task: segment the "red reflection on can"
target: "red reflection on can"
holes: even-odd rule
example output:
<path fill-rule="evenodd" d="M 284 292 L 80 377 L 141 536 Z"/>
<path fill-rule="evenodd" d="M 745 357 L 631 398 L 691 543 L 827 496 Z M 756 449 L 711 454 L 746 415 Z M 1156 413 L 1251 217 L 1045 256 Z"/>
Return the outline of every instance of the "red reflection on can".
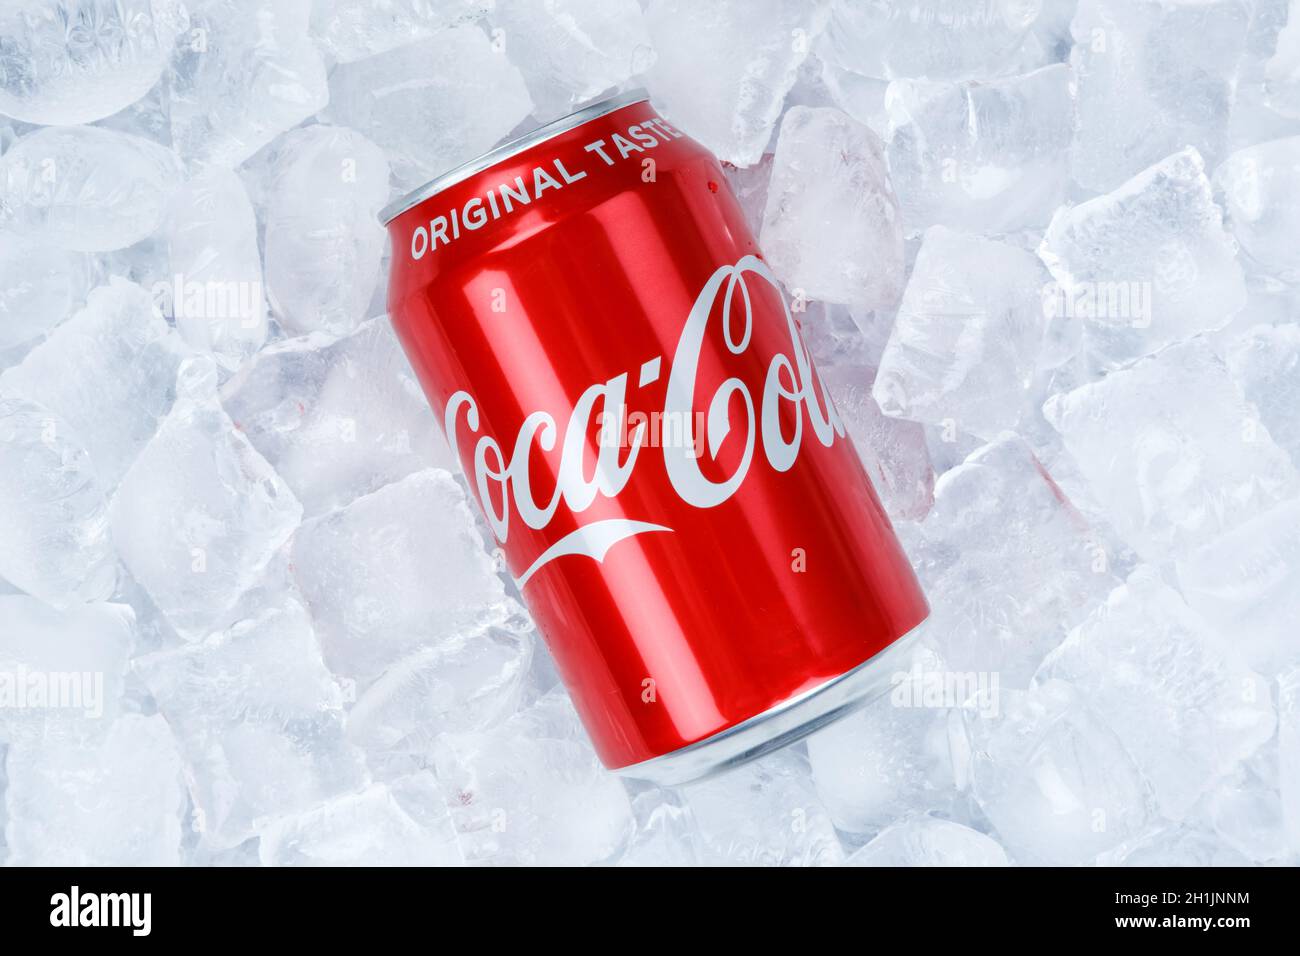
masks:
<path fill-rule="evenodd" d="M 443 177 L 385 211 L 394 248 L 388 305 L 398 334 L 601 757 L 608 766 L 665 784 L 696 778 L 789 743 L 888 687 L 906 636 L 928 611 L 912 571 L 804 346 L 779 284 L 764 261 L 715 157 L 662 119 L 647 100 L 626 98 L 593 106 Z"/>

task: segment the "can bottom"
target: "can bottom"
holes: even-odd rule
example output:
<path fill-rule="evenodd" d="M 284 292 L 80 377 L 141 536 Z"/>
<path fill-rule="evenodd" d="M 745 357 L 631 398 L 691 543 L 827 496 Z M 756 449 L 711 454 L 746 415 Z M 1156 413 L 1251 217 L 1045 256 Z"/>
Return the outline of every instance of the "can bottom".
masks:
<path fill-rule="evenodd" d="M 663 755 L 614 770 L 619 775 L 664 786 L 670 786 L 697 781 L 716 775 L 796 742 L 888 692 L 894 672 L 909 670 L 911 651 L 923 625 L 923 621 L 887 647 L 846 673 L 780 703 L 759 714 L 709 737 Z"/>

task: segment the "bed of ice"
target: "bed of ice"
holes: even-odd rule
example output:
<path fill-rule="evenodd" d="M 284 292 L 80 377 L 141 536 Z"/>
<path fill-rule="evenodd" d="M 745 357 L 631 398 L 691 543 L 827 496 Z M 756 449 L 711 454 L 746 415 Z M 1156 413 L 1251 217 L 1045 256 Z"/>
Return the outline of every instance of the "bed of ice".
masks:
<path fill-rule="evenodd" d="M 10 864 L 671 863 L 739 864 L 1290 863 L 1300 853 L 1300 0 L 645 0 L 10 0 L 0 15 L 0 859 Z M 519 132 L 613 91 L 638 87 L 724 161 L 773 267 L 800 301 L 809 343 L 935 609 L 913 663 L 886 698 L 792 749 L 712 781 L 671 791 L 624 783 L 600 769 L 384 317 L 385 236 L 374 215 L 391 197 Z M 76 708 L 17 694 L 58 674 L 92 675 Z"/>

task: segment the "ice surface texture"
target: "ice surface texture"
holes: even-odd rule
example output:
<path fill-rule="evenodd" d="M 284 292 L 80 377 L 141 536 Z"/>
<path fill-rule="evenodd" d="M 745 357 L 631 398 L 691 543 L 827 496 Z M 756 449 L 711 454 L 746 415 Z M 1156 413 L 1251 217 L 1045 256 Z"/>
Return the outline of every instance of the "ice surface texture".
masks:
<path fill-rule="evenodd" d="M 8 0 L 0 16 L 0 864 L 767 865 L 1296 864 L 1300 853 L 1300 0 Z M 601 769 L 385 315 L 387 239 L 376 213 L 408 188 L 601 96 L 636 90 L 717 157 L 934 610 L 882 697 L 795 747 L 719 778 L 671 790 L 626 782 Z"/>

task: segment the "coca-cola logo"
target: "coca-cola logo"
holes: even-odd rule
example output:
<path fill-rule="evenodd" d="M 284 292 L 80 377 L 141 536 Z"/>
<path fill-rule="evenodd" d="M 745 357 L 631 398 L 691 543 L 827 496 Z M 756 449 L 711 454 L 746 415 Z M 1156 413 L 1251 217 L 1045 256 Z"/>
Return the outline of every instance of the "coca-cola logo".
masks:
<path fill-rule="evenodd" d="M 772 355 L 758 400 L 739 377 L 729 377 L 713 392 L 703 417 L 704 435 L 660 447 L 669 484 L 685 503 L 705 509 L 718 506 L 733 496 L 745 481 L 759 448 L 771 468 L 782 473 L 794 466 L 804 437 L 805 418 L 817 442 L 828 447 L 846 431 L 813 367 L 790 310 L 769 267 L 754 255 L 717 269 L 703 287 L 688 314 L 668 371 L 663 418 L 693 423 L 700 360 L 710 322 L 716 314 L 727 351 L 740 356 L 751 347 L 754 319 L 748 276 L 755 276 L 774 288 L 782 307 L 791 351 Z M 499 542 L 506 543 L 514 518 L 533 530 L 545 529 L 561 506 L 577 516 L 592 506 L 599 496 L 614 498 L 626 487 L 646 446 L 646 423 L 639 423 L 621 443 L 600 442 L 592 475 L 584 474 L 583 461 L 593 424 L 600 414 L 624 416 L 629 375 L 625 372 L 587 388 L 575 404 L 561 437 L 556 419 L 544 409 L 527 414 L 507 453 L 493 435 L 479 435 L 472 455 L 472 479 L 486 518 Z M 589 522 L 550 545 L 517 580 L 522 588 L 541 567 L 564 555 L 584 555 L 601 562 L 613 544 L 639 534 L 674 530 L 650 521 L 613 518 Z M 745 410 L 743 451 L 726 477 L 709 477 L 702 466 L 699 445 L 715 460 L 722 442 L 736 429 L 729 413 L 737 397 Z M 444 420 L 446 436 L 458 458 L 461 420 L 472 435 L 480 432 L 479 407 L 470 392 L 459 390 L 448 399 Z M 559 443 L 560 455 L 556 485 L 546 502 L 537 502 L 531 483 L 530 463 L 533 453 L 553 453 Z M 641 364 L 637 386 L 644 388 L 660 378 L 662 355 Z M 783 433 L 782 420 L 795 422 L 791 436 Z M 793 405 L 793 415 L 782 415 L 785 405 Z"/>

